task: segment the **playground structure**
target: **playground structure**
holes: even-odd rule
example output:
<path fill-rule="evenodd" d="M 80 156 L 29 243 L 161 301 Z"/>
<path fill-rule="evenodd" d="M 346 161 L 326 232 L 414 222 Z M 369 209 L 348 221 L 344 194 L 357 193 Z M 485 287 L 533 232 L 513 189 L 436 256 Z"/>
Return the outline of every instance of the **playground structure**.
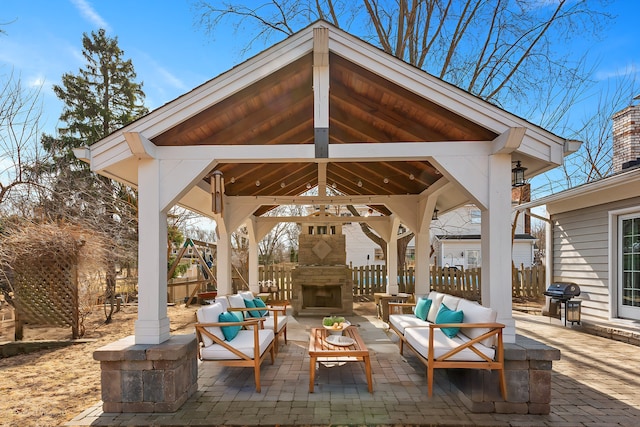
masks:
<path fill-rule="evenodd" d="M 216 258 L 216 247 L 215 243 L 210 243 L 188 238 L 177 252 L 173 261 L 169 267 L 167 275 L 168 285 L 168 302 L 174 302 L 184 300 L 187 307 L 195 301 L 199 294 L 209 293 L 209 297 L 214 296 L 217 288 L 215 267 L 213 266 L 213 262 Z M 191 268 L 187 270 L 187 276 L 183 278 L 172 278 L 178 266 L 185 258 L 189 260 L 190 266 L 193 265 L 197 268 Z M 168 259 L 172 258 L 171 257 L 172 246 L 168 245 Z"/>

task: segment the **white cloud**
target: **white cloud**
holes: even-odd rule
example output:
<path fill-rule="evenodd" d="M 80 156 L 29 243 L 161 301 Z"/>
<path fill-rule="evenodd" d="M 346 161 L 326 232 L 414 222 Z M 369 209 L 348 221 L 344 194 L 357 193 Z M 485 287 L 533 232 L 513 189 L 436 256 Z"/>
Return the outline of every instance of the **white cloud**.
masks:
<path fill-rule="evenodd" d="M 596 79 L 600 81 L 620 77 L 631 76 L 640 72 L 640 70 L 636 64 L 628 64 L 628 65 L 614 69 L 604 70 L 598 71 L 596 74 Z"/>
<path fill-rule="evenodd" d="M 166 83 L 171 86 L 175 88 L 183 91 L 188 89 L 187 85 L 180 79 L 171 73 L 163 67 L 158 66 L 157 70 L 159 74 Z"/>
<path fill-rule="evenodd" d="M 28 87 L 33 88 L 39 88 L 45 85 L 45 80 L 46 80 L 44 76 L 40 75 L 32 77 L 31 77 L 28 82 Z"/>
<path fill-rule="evenodd" d="M 110 31 L 110 27 L 108 23 L 98 14 L 87 0 L 71 0 L 75 7 L 79 9 L 80 13 L 84 16 L 84 18 L 98 27 Z"/>

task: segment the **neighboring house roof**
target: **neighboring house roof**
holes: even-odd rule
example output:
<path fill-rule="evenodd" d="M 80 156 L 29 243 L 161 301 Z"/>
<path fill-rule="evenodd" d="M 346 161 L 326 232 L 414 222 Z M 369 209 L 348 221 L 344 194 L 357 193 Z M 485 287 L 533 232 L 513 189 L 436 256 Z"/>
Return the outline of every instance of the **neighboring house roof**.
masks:
<path fill-rule="evenodd" d="M 640 168 L 637 167 L 629 170 L 625 170 L 605 178 L 587 183 L 517 206 L 516 210 L 524 210 L 540 206 L 546 205 L 548 214 L 552 214 L 575 210 L 587 207 L 616 201 L 639 196 L 640 194 Z"/>
<path fill-rule="evenodd" d="M 439 240 L 481 240 L 481 234 L 467 234 L 465 235 L 436 235 L 435 237 Z M 515 240 L 536 240 L 536 238 L 529 234 L 516 234 L 514 237 Z"/>

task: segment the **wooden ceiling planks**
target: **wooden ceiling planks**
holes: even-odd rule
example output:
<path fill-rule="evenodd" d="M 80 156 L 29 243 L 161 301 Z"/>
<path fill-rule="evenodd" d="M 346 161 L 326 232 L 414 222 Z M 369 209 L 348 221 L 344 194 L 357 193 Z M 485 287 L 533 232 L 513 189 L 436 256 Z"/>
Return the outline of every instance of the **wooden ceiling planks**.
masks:
<path fill-rule="evenodd" d="M 470 121 L 335 54 L 330 56 L 329 128 L 329 144 L 368 142 L 392 143 L 397 142 L 465 140 L 469 141 L 494 139 L 494 134 Z M 156 145 L 210 145 L 223 144 L 246 145 L 249 150 L 252 145 L 314 144 L 314 108 L 311 53 L 228 97 L 153 139 Z M 326 184 L 341 195 L 367 195 L 420 194 L 441 177 L 439 173 L 429 162 L 416 160 L 404 162 L 328 162 Z M 301 163 L 257 163 L 219 164 L 214 169 L 221 171 L 225 179 L 225 193 L 230 196 L 297 196 L 318 185 L 318 167 L 315 162 Z M 260 215 L 270 210 L 274 206 L 263 206 L 254 213 Z M 379 212 L 389 214 L 388 209 L 381 205 L 374 208 Z"/>

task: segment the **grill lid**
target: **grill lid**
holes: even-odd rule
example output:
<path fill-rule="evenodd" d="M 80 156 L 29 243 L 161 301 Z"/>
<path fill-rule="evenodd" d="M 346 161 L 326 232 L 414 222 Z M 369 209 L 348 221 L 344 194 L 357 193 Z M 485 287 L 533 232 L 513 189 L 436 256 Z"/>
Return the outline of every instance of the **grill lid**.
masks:
<path fill-rule="evenodd" d="M 557 282 L 555 283 L 551 283 L 547 289 L 544 293 L 545 295 L 558 298 L 569 299 L 580 295 L 580 288 L 577 284 L 570 282 Z"/>

